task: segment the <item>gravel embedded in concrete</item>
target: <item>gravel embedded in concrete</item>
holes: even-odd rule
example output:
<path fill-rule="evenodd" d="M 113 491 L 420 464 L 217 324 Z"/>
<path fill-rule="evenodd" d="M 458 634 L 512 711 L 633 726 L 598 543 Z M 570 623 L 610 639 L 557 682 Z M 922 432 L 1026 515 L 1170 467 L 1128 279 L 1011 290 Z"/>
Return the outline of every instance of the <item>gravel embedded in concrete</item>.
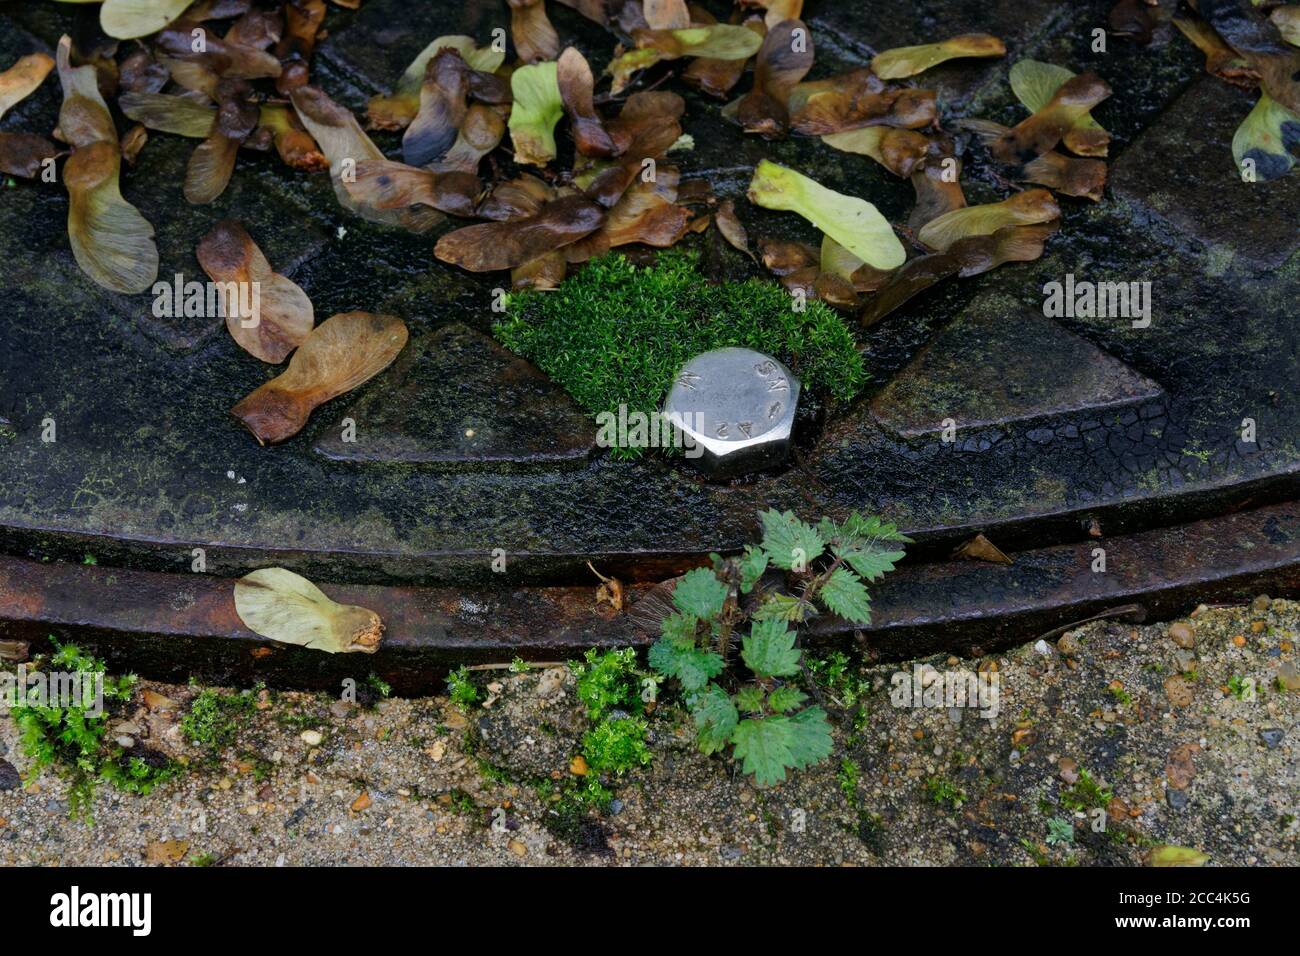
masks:
<path fill-rule="evenodd" d="M 980 660 L 932 658 L 919 683 L 932 684 L 946 672 L 997 668 L 998 715 L 987 720 L 971 709 L 892 707 L 890 677 L 912 665 L 866 667 L 865 717 L 855 733 L 853 715 L 823 691 L 837 728 L 833 759 L 768 791 L 756 790 L 730 761 L 694 752 L 689 717 L 678 707 L 662 704 L 650 719 L 653 764 L 612 784 L 616 799 L 608 812 L 565 817 L 536 792 L 538 779 L 567 780 L 586 724 L 566 669 L 480 674 L 480 686 L 499 685 L 488 707 L 462 714 L 444 698 L 380 701 L 372 710 L 312 694 L 264 693 L 232 746 L 213 762 L 183 741 L 177 724 L 196 688 L 144 683 L 126 722 L 143 745 L 192 762 L 188 773 L 145 798 L 99 789 L 94 829 L 69 820 L 63 783 L 48 771 L 25 787 L 0 788 L 0 865 L 189 863 L 279 865 L 400 864 L 672 864 L 1137 865 L 1156 844 L 1197 847 L 1215 864 L 1297 865 L 1300 694 L 1282 688 L 1295 673 L 1300 604 L 1277 600 L 1245 607 L 1201 610 L 1183 622 L 1196 638 L 1193 652 L 1169 639 L 1170 625 L 1089 624 L 1049 643 L 1046 656 L 1031 642 L 1010 653 Z M 26 770 L 12 720 L 0 721 L 0 760 Z M 1074 839 L 1059 838 L 1068 822 Z"/>

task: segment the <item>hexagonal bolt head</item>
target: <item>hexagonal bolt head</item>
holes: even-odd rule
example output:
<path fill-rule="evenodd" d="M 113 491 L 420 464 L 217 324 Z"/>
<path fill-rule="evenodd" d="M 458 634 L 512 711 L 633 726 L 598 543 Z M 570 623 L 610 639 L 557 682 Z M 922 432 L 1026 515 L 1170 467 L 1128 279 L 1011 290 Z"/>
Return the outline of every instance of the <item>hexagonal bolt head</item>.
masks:
<path fill-rule="evenodd" d="M 781 464 L 790 454 L 794 418 L 800 391 L 800 381 L 780 362 L 755 350 L 731 347 L 705 352 L 688 361 L 678 373 L 662 410 L 666 418 L 682 431 L 688 458 L 712 479 L 728 478 Z"/>

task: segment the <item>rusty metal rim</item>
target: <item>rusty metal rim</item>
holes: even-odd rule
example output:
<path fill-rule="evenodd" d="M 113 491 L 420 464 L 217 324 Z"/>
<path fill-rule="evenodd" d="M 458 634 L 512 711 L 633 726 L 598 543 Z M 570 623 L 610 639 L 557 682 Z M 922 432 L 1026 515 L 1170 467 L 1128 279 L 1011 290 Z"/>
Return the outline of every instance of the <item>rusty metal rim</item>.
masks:
<path fill-rule="evenodd" d="M 278 563 L 314 578 L 341 559 L 345 567 L 343 578 L 377 584 L 395 583 L 393 568 L 403 564 L 409 569 L 397 579 L 413 585 L 437 587 L 449 579 L 477 584 L 495 584 L 490 551 L 428 551 L 405 554 L 400 551 L 329 551 L 287 547 L 271 549 L 248 545 L 174 539 L 162 541 L 143 536 L 90 533 L 62 528 L 27 528 L 12 525 L 0 527 L 0 552 L 35 555 L 54 560 L 75 561 L 89 550 L 107 561 L 164 573 L 190 562 L 193 548 L 203 548 L 211 572 L 236 575 Z M 1294 500 L 1300 497 L 1300 468 L 1300 464 L 1275 474 L 1174 492 L 1156 497 L 1143 495 L 1027 515 L 937 528 L 903 528 L 917 543 L 909 549 L 908 563 L 938 561 L 958 543 L 978 532 L 985 532 L 1007 551 L 1090 540 L 1084 527 L 1094 518 L 1106 533 L 1127 535 L 1170 527 L 1172 514 L 1181 522 L 1199 521 L 1243 509 Z M 618 551 L 562 554 L 557 552 L 521 550 L 512 554 L 511 564 L 521 586 L 556 589 L 593 580 L 585 567 L 588 561 L 625 581 L 654 582 L 707 562 L 708 551 Z"/>
<path fill-rule="evenodd" d="M 160 679 L 190 679 L 244 685 L 262 680 L 273 686 L 336 689 L 343 679 L 377 674 L 404 695 L 436 691 L 447 670 L 460 664 L 503 663 L 515 657 L 553 661 L 579 656 L 588 646 L 647 645 L 657 637 L 635 608 L 650 586 L 630 587 L 632 614 L 601 613 L 591 587 L 449 588 L 324 585 L 334 599 L 377 609 L 386 622 L 386 640 L 377 655 L 329 655 L 269 643 L 246 629 L 234 611 L 232 579 L 200 574 L 187 575 L 0 557 L 0 638 L 29 642 L 33 652 L 49 647 L 49 635 L 80 641 L 118 669 Z M 806 635 L 811 646 L 856 641 L 870 657 L 897 660 L 943 652 L 967 654 L 993 651 L 1098 615 L 1159 618 L 1187 611 L 1194 603 L 1242 599 L 1264 590 L 1276 596 L 1300 596 L 1300 503 L 1289 502 L 1155 531 L 1018 552 L 1010 566 L 958 561 L 919 563 L 901 568 L 873 589 L 874 621 L 864 629 L 830 617 L 815 622 Z M 1099 548 L 1104 551 L 1105 571 L 1095 571 Z"/>

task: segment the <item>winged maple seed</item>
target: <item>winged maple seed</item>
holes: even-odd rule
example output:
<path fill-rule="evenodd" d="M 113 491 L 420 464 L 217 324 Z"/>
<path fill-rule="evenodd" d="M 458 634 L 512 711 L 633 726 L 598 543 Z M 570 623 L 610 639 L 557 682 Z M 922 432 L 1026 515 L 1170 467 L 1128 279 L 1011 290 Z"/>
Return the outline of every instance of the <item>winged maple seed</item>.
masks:
<path fill-rule="evenodd" d="M 416 57 L 399 80 L 392 96 L 374 96 L 368 103 L 367 114 L 370 127 L 375 129 L 396 130 L 405 129 L 418 113 L 429 62 L 442 50 L 455 50 L 470 67 L 476 71 L 492 74 L 499 69 L 504 61 L 504 51 L 478 47 L 472 37 L 458 35 L 450 35 L 436 38 Z"/>
<path fill-rule="evenodd" d="M 0 132 L 0 173 L 30 179 L 39 175 L 43 169 L 49 168 L 46 162 L 60 155 L 60 148 L 43 137 L 28 133 L 14 133 Z"/>
<path fill-rule="evenodd" d="M 785 20 L 769 30 L 756 56 L 753 89 L 729 109 L 747 133 L 758 133 L 768 138 L 778 138 L 785 135 L 789 126 L 788 100 L 793 89 L 811 69 L 814 59 L 814 51 L 807 27 L 800 20 Z"/>
<path fill-rule="evenodd" d="M 421 206 L 458 216 L 468 217 L 474 215 L 482 187 L 480 180 L 473 173 L 459 171 L 437 172 L 387 160 L 364 160 L 356 165 L 354 177 L 344 180 L 344 188 L 359 207 L 382 211 Z"/>
<path fill-rule="evenodd" d="M 573 243 L 597 230 L 605 222 L 605 212 L 600 205 L 581 195 L 569 195 L 548 202 L 534 215 L 521 219 L 468 226 L 444 235 L 436 244 L 435 255 L 441 260 L 475 272 L 512 269 L 550 251 Z"/>
<path fill-rule="evenodd" d="M 557 84 L 564 109 L 570 121 L 572 133 L 578 152 L 586 156 L 607 157 L 616 155 L 621 151 L 611 138 L 594 106 L 594 77 L 585 57 L 573 47 L 567 47 L 557 61 Z"/>
<path fill-rule="evenodd" d="M 1060 207 L 1046 189 L 1030 189 L 997 203 L 969 206 L 954 210 L 936 218 L 920 229 L 917 234 L 918 241 L 937 251 L 944 251 L 958 240 L 973 236 L 991 235 L 1006 226 L 1029 225 L 1051 221 L 1060 218 Z"/>
<path fill-rule="evenodd" d="M 440 51 L 429 61 L 419 96 L 419 109 L 403 136 L 403 155 L 407 164 L 414 166 L 423 166 L 442 157 L 454 143 L 468 109 L 470 68 L 455 49 L 448 48 Z"/>
<path fill-rule="evenodd" d="M 891 87 L 869 70 L 861 68 L 823 80 L 799 83 L 791 90 L 787 105 L 792 130 L 809 135 L 824 135 L 871 125 L 918 129 L 932 125 L 937 117 L 936 97 L 934 91 L 907 87 Z"/>
<path fill-rule="evenodd" d="M 910 177 L 918 165 L 924 162 L 930 151 L 930 139 L 916 131 L 882 126 L 869 126 L 822 136 L 821 141 L 839 150 L 868 156 L 896 175 L 902 177 Z"/>
<path fill-rule="evenodd" d="M 680 175 L 677 167 L 661 166 L 653 182 L 636 181 L 609 212 L 603 225 L 591 235 L 565 247 L 563 251 L 567 260 L 572 263 L 583 262 L 619 246 L 635 243 L 661 248 L 672 246 L 684 236 L 692 218 L 690 209 L 676 204 Z"/>
<path fill-rule="evenodd" d="M 195 255 L 209 277 L 216 282 L 238 284 L 257 289 L 257 314 L 245 315 L 237 308 L 228 310 L 225 320 L 227 329 L 240 347 L 261 360 L 275 364 L 282 362 L 292 350 L 303 344 L 311 333 L 314 322 L 313 305 L 304 291 L 289 279 L 273 271 L 268 261 L 241 224 L 230 220 L 222 220 L 201 240 Z M 237 294 L 226 298 L 228 302 L 241 303 L 246 297 Z"/>
<path fill-rule="evenodd" d="M 318 325 L 293 355 L 285 372 L 261 386 L 234 406 L 230 412 L 243 422 L 261 444 L 276 444 L 291 437 L 301 430 L 313 410 L 320 405 L 361 385 L 390 365 L 406 344 L 408 333 L 405 324 L 395 316 L 356 312 L 337 314 Z"/>
<path fill-rule="evenodd" d="M 364 132 L 353 114 L 335 102 L 319 88 L 307 84 L 294 90 L 290 97 L 300 120 L 319 145 L 328 162 L 336 196 L 344 207 L 368 220 L 384 224 L 399 225 L 413 232 L 424 232 L 441 222 L 444 217 L 434 209 L 427 207 L 392 209 L 376 209 L 353 198 L 343 177 L 352 175 L 356 165 L 368 160 L 385 161 L 386 157 Z"/>
<path fill-rule="evenodd" d="M 74 256 L 83 272 L 102 287 L 122 293 L 142 293 L 157 279 L 158 257 L 152 225 L 121 195 L 119 183 L 122 156 L 113 120 L 99 90 L 95 69 L 90 66 L 71 67 L 71 38 L 62 37 L 57 52 L 57 63 L 64 96 L 55 135 L 74 148 L 64 167 L 63 179 L 69 195 L 68 233 Z"/>
<path fill-rule="evenodd" d="M 748 63 L 747 59 L 722 59 L 701 57 L 692 60 L 682 72 L 681 77 L 683 81 L 714 97 L 725 98 L 739 82 L 744 74 Z M 750 16 L 741 24 L 761 38 L 765 36 L 767 28 L 761 16 Z M 694 12 L 698 22 L 707 25 L 718 22 L 702 8 L 696 8 Z M 798 19 L 796 15 L 784 19 Z"/>
<path fill-rule="evenodd" d="M 900 79 L 913 76 L 949 60 L 957 58 L 968 58 L 999 57 L 1005 55 L 1006 49 L 1001 40 L 988 34 L 966 34 L 935 43 L 886 50 L 873 58 L 871 66 L 873 72 L 882 79 Z"/>
<path fill-rule="evenodd" d="M 55 61 L 45 53 L 36 53 L 20 57 L 17 62 L 0 73 L 0 119 L 10 109 L 37 89 L 55 66 Z"/>
<path fill-rule="evenodd" d="M 1061 66 L 1023 58 L 1012 66 L 1009 76 L 1012 91 L 1024 106 L 1034 114 L 1045 108 L 1065 83 L 1075 79 L 1075 74 Z M 1106 157 L 1110 136 L 1096 121 L 1089 111 L 1079 116 L 1065 133 L 1062 142 L 1067 151 L 1080 156 Z"/>
<path fill-rule="evenodd" d="M 1055 147 L 1069 133 L 1077 128 L 1077 143 L 1086 149 L 1103 151 L 1110 137 L 1101 127 L 1085 128 L 1077 126 L 1094 107 L 1111 95 L 1110 87 L 1094 73 L 1086 72 L 1062 83 L 1048 101 L 1030 117 L 1010 130 L 993 143 L 992 152 L 996 159 L 1010 163 L 1027 163 Z"/>
<path fill-rule="evenodd" d="M 511 75 L 512 106 L 508 125 L 517 163 L 544 166 L 557 157 L 557 151 L 554 130 L 564 111 L 564 106 L 558 79 L 558 66 L 554 61 L 518 67 Z"/>
<path fill-rule="evenodd" d="M 216 96 L 218 106 L 215 121 L 207 137 L 193 152 L 188 163 L 183 193 L 187 200 L 196 205 L 210 203 L 219 197 L 225 190 L 233 173 L 238 150 L 253 133 L 260 119 L 260 110 L 252 98 L 252 89 L 245 80 L 223 79 L 218 82 Z"/>
<path fill-rule="evenodd" d="M 639 29 L 632 31 L 636 47 L 610 62 L 606 70 L 613 78 L 612 92 L 619 93 L 628 85 L 633 75 L 660 62 L 688 57 L 718 60 L 746 61 L 757 52 L 763 40 L 758 33 L 743 26 L 716 23 L 679 29 Z"/>
<path fill-rule="evenodd" d="M 511 34 L 521 61 L 525 63 L 553 60 L 558 56 L 560 49 L 559 38 L 546 13 L 544 0 L 508 0 L 511 16 Z"/>
<path fill-rule="evenodd" d="M 336 603 L 309 580 L 283 568 L 265 568 L 253 572 L 235 581 L 233 598 L 239 618 L 249 630 L 270 640 L 330 653 L 376 653 L 382 641 L 384 626 L 378 614 L 363 607 Z"/>

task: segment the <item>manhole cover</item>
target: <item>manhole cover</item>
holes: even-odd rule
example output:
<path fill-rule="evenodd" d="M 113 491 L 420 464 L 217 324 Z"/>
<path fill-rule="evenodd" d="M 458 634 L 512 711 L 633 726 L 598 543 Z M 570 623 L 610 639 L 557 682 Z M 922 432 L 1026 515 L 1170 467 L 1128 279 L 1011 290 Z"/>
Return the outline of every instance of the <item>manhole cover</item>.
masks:
<path fill-rule="evenodd" d="M 201 548 L 210 574 L 231 575 L 272 563 L 347 584 L 500 587 L 492 556 L 507 553 L 510 587 L 587 584 L 586 561 L 626 579 L 653 581 L 750 540 L 757 510 L 772 507 L 811 516 L 861 509 L 888 516 L 920 541 L 917 556 L 938 556 L 979 528 L 1006 549 L 1072 544 L 1093 519 L 1106 534 L 1134 533 L 1293 497 L 1300 452 L 1296 302 L 1300 300 L 1300 176 L 1246 185 L 1234 171 L 1229 141 L 1253 98 L 1203 74 L 1200 53 L 1166 35 L 1144 50 L 1112 38 L 1105 54 L 1091 51 L 1091 26 L 1103 25 L 1108 4 L 968 3 L 935 1 L 903 5 L 808 3 L 820 76 L 868 63 L 873 50 L 973 30 L 1005 38 L 1007 58 L 944 66 L 925 78 L 952 112 L 1005 120 L 1016 114 L 1005 73 L 1015 59 L 1039 50 L 1106 77 L 1115 94 L 1099 112 L 1112 132 L 1109 192 L 1100 204 L 1066 201 L 1062 226 L 1040 260 L 942 286 L 859 334 L 872 382 L 862 399 L 820 423 L 786 471 L 715 485 L 671 460 L 614 461 L 593 443 L 594 425 L 555 384 L 491 340 L 493 277 L 474 277 L 432 259 L 433 238 L 386 231 L 346 214 L 327 181 L 242 153 L 230 188 L 211 206 L 189 206 L 180 191 L 191 142 L 154 135 L 123 190 L 157 229 L 162 277 L 203 278 L 193 249 L 218 219 L 243 221 L 273 264 L 308 291 L 318 318 L 357 309 L 401 315 L 412 332 L 407 353 L 376 380 L 316 411 L 303 432 L 279 447 L 261 448 L 227 410 L 272 373 L 233 345 L 219 320 L 155 317 L 151 297 L 107 294 L 84 278 L 68 249 L 64 190 L 26 182 L 0 191 L 0 474 L 0 545 L 7 554 L 76 559 L 86 552 L 127 569 L 185 572 Z M 368 1 L 360 11 L 332 11 L 329 36 L 317 52 L 316 81 L 352 110 L 389 85 L 430 37 L 508 26 L 504 3 Z M 913 190 L 874 164 L 801 138 L 770 144 L 721 120 L 716 103 L 688 93 L 685 126 L 696 148 L 681 158 L 683 171 L 739 205 L 757 160 L 772 156 L 843 192 L 870 198 L 892 222 L 906 221 Z M 76 18 L 75 5 L 0 3 L 0 65 L 53 44 Z M 1053 285 L 1122 283 L 1149 312 L 1119 316 L 1044 307 Z M 58 84 L 51 82 L 0 121 L 0 130 L 52 130 L 58 114 Z M 557 29 L 601 65 L 613 50 L 610 36 L 562 5 L 550 5 Z M 717 275 L 743 275 L 748 261 L 718 243 L 703 258 Z M 972 202 L 997 198 L 977 177 L 966 191 Z M 357 423 L 357 442 L 340 440 L 347 419 Z M 746 209 L 756 225 L 776 217 Z"/>

